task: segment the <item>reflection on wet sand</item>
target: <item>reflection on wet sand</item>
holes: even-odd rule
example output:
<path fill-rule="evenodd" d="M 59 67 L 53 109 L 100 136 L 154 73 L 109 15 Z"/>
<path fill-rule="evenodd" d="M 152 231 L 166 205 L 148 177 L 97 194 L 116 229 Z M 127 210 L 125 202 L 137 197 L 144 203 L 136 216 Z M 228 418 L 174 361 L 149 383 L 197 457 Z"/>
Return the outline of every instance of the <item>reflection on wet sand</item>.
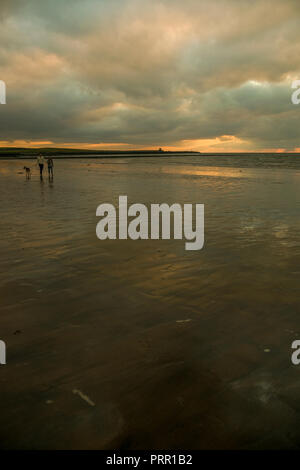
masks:
<path fill-rule="evenodd" d="M 299 417 L 299 371 L 290 361 L 290 345 L 299 335 L 299 192 L 300 172 L 296 170 L 267 170 L 242 168 L 242 178 L 239 168 L 194 168 L 190 165 L 142 162 L 96 164 L 92 161 L 64 161 L 56 162 L 55 185 L 46 178 L 41 183 L 36 169 L 29 182 L 19 172 L 20 162 L 1 162 L 1 216 L 0 335 L 7 345 L 7 364 L 0 369 L 1 401 L 0 443 L 2 448 L 44 449 L 49 448 L 170 448 L 203 449 L 226 448 L 297 448 L 300 444 Z M 130 203 L 205 203 L 205 247 L 200 252 L 186 252 L 180 240 L 125 240 L 101 242 L 96 237 L 96 208 L 102 201 L 116 204 L 120 194 L 126 194 Z"/>
<path fill-rule="evenodd" d="M 180 166 L 172 167 L 165 166 L 161 168 L 164 173 L 173 174 L 187 175 L 200 176 L 212 176 L 228 178 L 234 178 L 249 177 L 249 174 L 251 174 L 251 170 L 244 171 L 241 169 L 230 168 L 206 167 L 184 166 Z"/>

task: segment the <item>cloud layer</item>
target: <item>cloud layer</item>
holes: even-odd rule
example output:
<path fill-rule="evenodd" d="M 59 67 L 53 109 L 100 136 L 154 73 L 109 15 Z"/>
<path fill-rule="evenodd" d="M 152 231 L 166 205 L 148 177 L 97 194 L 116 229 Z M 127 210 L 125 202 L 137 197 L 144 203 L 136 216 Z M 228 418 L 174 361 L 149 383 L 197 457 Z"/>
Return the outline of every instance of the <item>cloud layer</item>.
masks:
<path fill-rule="evenodd" d="M 216 151 L 294 149 L 300 146 L 298 138 L 298 119 L 300 108 L 291 103 L 291 81 L 300 78 L 300 6 L 298 0 L 184 0 L 102 0 L 51 0 L 37 1 L 0 0 L 0 79 L 5 81 L 7 86 L 7 106 L 0 106 L 0 143 L 10 145 L 19 141 L 29 144 L 42 142 L 48 145 L 57 145 L 131 148 L 136 147 L 159 147 Z"/>

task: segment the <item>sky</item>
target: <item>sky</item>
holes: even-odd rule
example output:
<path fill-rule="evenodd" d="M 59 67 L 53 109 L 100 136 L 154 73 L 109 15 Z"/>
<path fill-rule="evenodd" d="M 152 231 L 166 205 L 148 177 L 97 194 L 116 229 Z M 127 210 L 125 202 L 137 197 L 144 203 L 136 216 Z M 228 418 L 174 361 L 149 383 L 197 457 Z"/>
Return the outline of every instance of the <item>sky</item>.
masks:
<path fill-rule="evenodd" d="M 191 150 L 213 152 L 252 151 L 300 151 L 300 105 L 291 103 L 292 81 L 300 78 L 300 0 L 50 0 L 0 0 L 0 79 L 6 83 L 7 96 L 5 105 L 0 105 L 0 146 L 89 148 L 104 149 L 162 148 L 167 150 Z"/>

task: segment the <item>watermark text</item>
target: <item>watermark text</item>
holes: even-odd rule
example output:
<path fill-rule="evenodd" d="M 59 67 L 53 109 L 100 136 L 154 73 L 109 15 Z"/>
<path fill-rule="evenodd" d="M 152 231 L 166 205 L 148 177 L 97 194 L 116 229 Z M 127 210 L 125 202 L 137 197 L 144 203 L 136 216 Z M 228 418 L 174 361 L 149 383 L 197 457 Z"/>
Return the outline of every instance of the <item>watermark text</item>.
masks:
<path fill-rule="evenodd" d="M 0 104 L 6 104 L 6 85 L 4 81 L 0 80 Z"/>
<path fill-rule="evenodd" d="M 193 204 L 182 204 L 175 203 L 170 206 L 166 203 L 158 204 L 151 204 L 150 211 L 144 204 L 138 203 L 133 204 L 128 207 L 127 196 L 119 196 L 119 203 L 118 212 L 113 204 L 105 203 L 99 205 L 95 214 L 101 218 L 96 227 L 96 235 L 101 240 L 112 239 L 110 240 L 131 238 L 132 240 L 145 239 L 171 239 L 172 235 L 174 239 L 186 239 L 185 250 L 199 250 L 203 248 L 204 242 L 204 204 L 195 204 L 193 212 Z M 173 227 L 171 227 L 171 217 L 173 220 Z M 129 222 L 128 217 L 132 218 Z"/>
<path fill-rule="evenodd" d="M 0 340 L 0 365 L 5 365 L 6 363 L 6 345 L 4 341 Z"/>
<path fill-rule="evenodd" d="M 293 364 L 294 365 L 299 365 L 300 363 L 300 340 L 294 340 L 291 346 L 291 348 L 295 350 L 292 354 L 291 357 L 291 361 Z"/>
<path fill-rule="evenodd" d="M 292 93 L 291 98 L 291 100 L 293 104 L 298 105 L 300 102 L 300 80 L 294 80 L 291 87 L 296 90 Z"/>

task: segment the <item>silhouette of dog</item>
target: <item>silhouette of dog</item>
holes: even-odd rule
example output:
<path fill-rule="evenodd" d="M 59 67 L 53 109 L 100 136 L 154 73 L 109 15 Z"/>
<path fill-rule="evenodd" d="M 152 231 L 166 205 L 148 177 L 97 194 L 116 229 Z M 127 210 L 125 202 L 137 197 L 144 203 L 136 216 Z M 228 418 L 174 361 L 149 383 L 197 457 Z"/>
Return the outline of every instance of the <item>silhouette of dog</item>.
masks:
<path fill-rule="evenodd" d="M 31 175 L 31 171 L 29 167 L 24 166 L 24 167 L 26 174 L 26 179 L 30 179 Z"/>

